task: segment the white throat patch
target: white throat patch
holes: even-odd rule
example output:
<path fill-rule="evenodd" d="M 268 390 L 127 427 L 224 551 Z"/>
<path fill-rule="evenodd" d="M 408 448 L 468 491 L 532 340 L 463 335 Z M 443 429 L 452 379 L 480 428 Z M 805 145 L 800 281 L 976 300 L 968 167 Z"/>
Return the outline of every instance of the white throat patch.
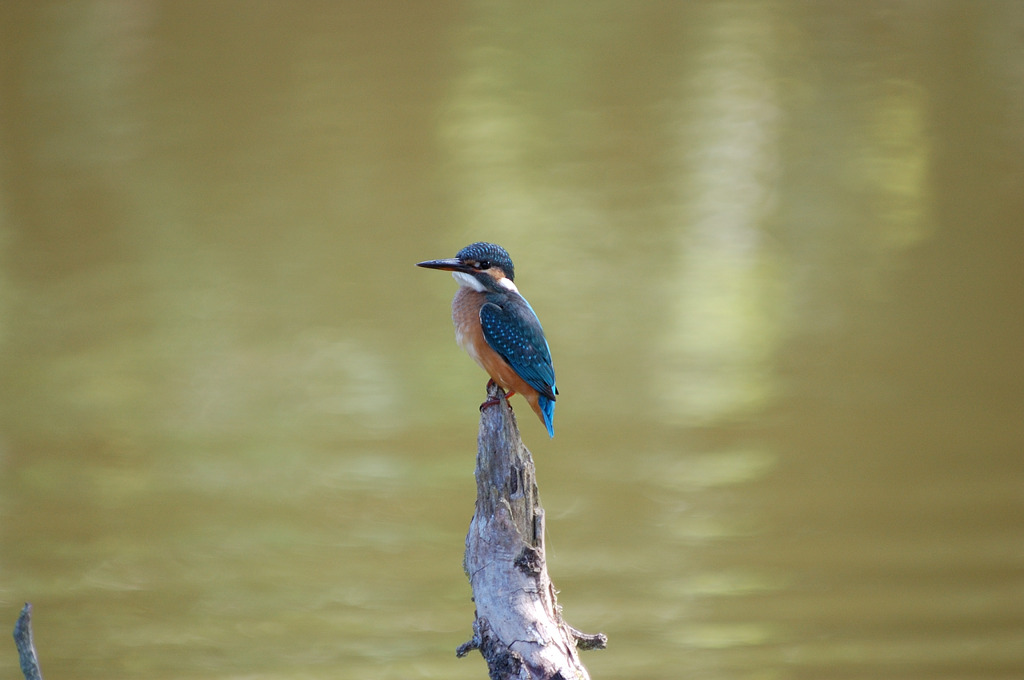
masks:
<path fill-rule="evenodd" d="M 466 287 L 478 292 L 484 292 L 485 290 L 484 286 L 474 277 L 464 272 L 454 271 L 452 273 L 453 278 L 458 282 L 461 287 Z"/>

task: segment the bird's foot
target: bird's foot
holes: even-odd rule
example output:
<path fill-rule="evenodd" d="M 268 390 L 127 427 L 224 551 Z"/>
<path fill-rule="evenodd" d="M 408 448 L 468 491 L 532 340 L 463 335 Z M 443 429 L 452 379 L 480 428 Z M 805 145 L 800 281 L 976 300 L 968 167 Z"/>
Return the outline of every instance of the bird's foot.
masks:
<path fill-rule="evenodd" d="M 499 404 L 502 399 L 499 395 L 495 397 L 489 398 L 480 405 L 479 410 L 482 412 L 485 408 Z M 514 395 L 515 391 L 509 391 L 503 395 L 507 403 L 508 398 Z M 488 389 L 494 384 L 493 380 L 489 382 Z"/>
<path fill-rule="evenodd" d="M 500 402 L 500 398 L 496 396 L 497 397 L 489 398 L 481 404 L 479 408 L 481 413 L 486 408 L 497 404 Z M 488 392 L 497 385 L 493 379 L 489 379 L 485 388 Z"/>

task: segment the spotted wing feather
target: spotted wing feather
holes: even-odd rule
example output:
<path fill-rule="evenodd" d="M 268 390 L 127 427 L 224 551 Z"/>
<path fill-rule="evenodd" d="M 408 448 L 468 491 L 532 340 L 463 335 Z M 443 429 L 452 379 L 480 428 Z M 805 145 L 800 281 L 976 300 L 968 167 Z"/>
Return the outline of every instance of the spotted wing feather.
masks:
<path fill-rule="evenodd" d="M 549 400 L 555 401 L 555 377 L 549 347 L 538 319 L 526 301 L 518 296 L 503 299 L 501 306 L 495 302 L 487 302 L 480 308 L 480 318 L 484 337 L 490 347 L 503 357 L 524 381 Z"/>

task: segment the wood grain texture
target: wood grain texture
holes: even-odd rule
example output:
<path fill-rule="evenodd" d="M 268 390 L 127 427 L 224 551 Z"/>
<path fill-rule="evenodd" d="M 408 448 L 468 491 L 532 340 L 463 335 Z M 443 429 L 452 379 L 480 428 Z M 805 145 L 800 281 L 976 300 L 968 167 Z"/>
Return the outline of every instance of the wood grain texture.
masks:
<path fill-rule="evenodd" d="M 603 635 L 587 635 L 580 633 L 563 621 L 555 590 L 547 571 L 544 540 L 544 512 L 540 502 L 532 456 L 521 440 L 515 418 L 499 386 L 491 386 L 488 393 L 489 398 L 501 397 L 497 405 L 482 409 L 476 463 L 477 497 L 475 513 L 467 536 L 464 566 L 472 588 L 476 609 L 473 639 L 460 647 L 457 653 L 462 656 L 474 649 L 480 650 L 488 664 L 491 678 L 533 680 L 542 679 L 589 680 L 589 675 L 579 659 L 578 649 L 604 648 L 606 641 Z"/>

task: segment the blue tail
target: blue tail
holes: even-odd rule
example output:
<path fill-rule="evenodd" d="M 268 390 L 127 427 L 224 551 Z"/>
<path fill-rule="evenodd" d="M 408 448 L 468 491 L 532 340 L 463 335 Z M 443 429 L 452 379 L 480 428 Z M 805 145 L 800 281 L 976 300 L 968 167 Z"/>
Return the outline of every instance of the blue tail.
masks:
<path fill-rule="evenodd" d="M 538 398 L 538 404 L 543 415 L 543 420 L 550 437 L 554 437 L 553 418 L 555 407 L 555 402 L 541 395 Z"/>

